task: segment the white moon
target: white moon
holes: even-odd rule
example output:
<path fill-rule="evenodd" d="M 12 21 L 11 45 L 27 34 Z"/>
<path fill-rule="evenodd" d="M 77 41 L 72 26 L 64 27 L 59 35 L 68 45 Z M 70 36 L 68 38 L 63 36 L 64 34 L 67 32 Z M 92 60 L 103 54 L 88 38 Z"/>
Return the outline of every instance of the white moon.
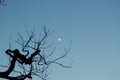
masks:
<path fill-rule="evenodd" d="M 57 41 L 60 42 L 63 40 L 60 38 L 59 37 Z"/>

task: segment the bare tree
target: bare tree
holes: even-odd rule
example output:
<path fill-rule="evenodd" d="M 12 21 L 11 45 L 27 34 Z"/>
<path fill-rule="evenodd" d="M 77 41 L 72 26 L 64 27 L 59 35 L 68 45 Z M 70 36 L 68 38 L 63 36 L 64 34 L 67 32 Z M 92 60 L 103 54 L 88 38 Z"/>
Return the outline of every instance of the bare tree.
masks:
<path fill-rule="evenodd" d="M 50 58 L 53 54 L 55 50 L 55 48 L 52 50 L 50 51 L 52 52 L 47 55 L 41 53 L 46 49 L 46 48 L 51 47 L 52 44 L 49 44 L 49 46 L 47 41 L 48 36 L 54 31 L 47 30 L 44 26 L 43 31 L 42 37 L 41 37 L 38 39 L 36 39 L 36 35 L 34 30 L 29 33 L 30 32 L 26 31 L 28 36 L 28 39 L 23 38 L 23 37 L 20 33 L 18 37 L 18 38 L 19 39 L 14 41 L 19 44 L 21 46 L 21 50 L 17 49 L 11 50 L 12 49 L 7 49 L 5 53 L 9 56 L 10 60 L 10 64 L 11 65 L 7 66 L 0 65 L 2 67 L 6 67 L 7 69 L 6 71 L 2 72 L 0 72 L 0 78 L 2 78 L 12 80 L 18 80 L 33 79 L 33 76 L 37 76 L 38 77 L 42 80 L 47 80 L 49 74 L 48 70 L 50 65 L 52 64 L 56 64 L 67 68 L 71 66 L 65 66 L 62 64 L 56 61 L 58 61 L 58 60 L 63 58 L 67 55 L 70 50 L 71 44 L 69 48 L 70 49 L 65 50 L 65 53 L 61 56 L 59 56 L 59 57 L 52 60 L 49 60 L 49 56 Z M 18 70 L 19 69 L 21 70 Z"/>

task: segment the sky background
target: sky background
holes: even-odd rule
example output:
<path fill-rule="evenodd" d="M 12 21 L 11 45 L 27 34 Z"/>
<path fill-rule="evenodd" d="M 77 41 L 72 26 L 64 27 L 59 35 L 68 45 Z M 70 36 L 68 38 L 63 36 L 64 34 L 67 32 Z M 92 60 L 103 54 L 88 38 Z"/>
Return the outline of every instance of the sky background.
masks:
<path fill-rule="evenodd" d="M 35 27 L 39 34 L 39 29 L 43 24 L 46 25 L 47 29 L 53 30 L 57 30 L 50 36 L 50 39 L 54 41 L 58 48 L 57 47 L 57 52 L 59 53 L 64 51 L 64 48 L 68 48 L 70 40 L 72 40 L 72 46 L 71 50 L 63 63 L 68 64 L 73 61 L 72 68 L 66 69 L 59 67 L 56 66 L 53 70 L 53 72 L 49 75 L 50 79 L 48 80 L 120 80 L 120 0 L 6 0 L 7 6 L 3 7 L 0 7 L 0 45 L 1 43 L 0 50 L 0 56 L 2 56 L 2 58 L 0 58 L 0 62 L 4 62 L 4 51 L 9 48 L 9 42 L 11 41 L 11 44 L 15 43 L 10 40 L 10 36 L 14 39 L 18 38 L 17 37 L 17 33 L 19 32 L 23 34 L 25 34 L 25 25 L 27 26 L 29 30 L 33 29 Z M 61 37 L 62 41 L 61 42 L 57 42 L 57 38 Z M 12 49 L 17 48 L 14 46 L 11 45 Z"/>

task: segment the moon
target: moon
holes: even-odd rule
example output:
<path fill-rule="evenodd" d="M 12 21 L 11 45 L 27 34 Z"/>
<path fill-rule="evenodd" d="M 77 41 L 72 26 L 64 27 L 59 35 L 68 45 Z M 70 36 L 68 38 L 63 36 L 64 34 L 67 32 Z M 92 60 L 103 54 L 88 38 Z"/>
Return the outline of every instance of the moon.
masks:
<path fill-rule="evenodd" d="M 60 38 L 58 38 L 57 41 L 60 42 L 63 40 Z"/>

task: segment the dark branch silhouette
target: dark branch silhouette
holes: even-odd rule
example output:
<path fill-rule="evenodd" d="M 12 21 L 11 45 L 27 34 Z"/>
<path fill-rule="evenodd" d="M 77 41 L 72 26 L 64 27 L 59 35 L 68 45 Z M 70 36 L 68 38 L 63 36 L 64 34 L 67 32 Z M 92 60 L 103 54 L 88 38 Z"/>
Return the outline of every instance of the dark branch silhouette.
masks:
<path fill-rule="evenodd" d="M 7 71 L 3 72 L 0 72 L 0 77 L 5 78 L 9 77 L 8 76 L 13 70 L 15 66 L 16 58 L 14 56 L 11 61 L 11 63 Z"/>
<path fill-rule="evenodd" d="M 22 63 L 28 64 L 32 64 L 33 59 L 32 61 L 33 57 L 34 57 L 41 52 L 39 51 L 41 50 L 38 50 L 31 54 L 31 55 L 28 59 L 26 55 L 22 55 L 19 51 L 18 49 L 12 50 L 9 49 L 5 52 L 12 57 L 16 57 L 16 59 L 19 63 L 24 64 Z"/>
<path fill-rule="evenodd" d="M 19 49 L 13 49 L 15 50 L 7 49 L 5 53 L 8 55 L 9 55 L 10 59 L 10 64 L 11 65 L 7 66 L 7 70 L 2 72 L 0 72 L 0 78 L 2 78 L 10 80 L 24 80 L 28 78 L 28 79 L 32 79 L 34 75 L 35 76 L 39 77 L 42 80 L 47 80 L 48 74 L 49 76 L 48 70 L 50 65 L 54 63 L 55 64 L 59 65 L 63 67 L 66 67 L 67 68 L 71 66 L 65 66 L 62 64 L 58 62 L 57 61 L 63 58 L 67 55 L 70 50 L 70 48 L 67 50 L 65 50 L 65 54 L 59 57 L 52 60 L 47 59 L 52 56 L 50 55 L 54 55 L 53 54 L 55 50 L 55 48 L 53 49 L 51 53 L 45 56 L 46 55 L 42 54 L 42 50 L 43 50 L 46 48 L 44 47 L 49 48 L 45 45 L 48 45 L 47 40 L 49 34 L 50 36 L 50 30 L 46 30 L 45 26 L 43 29 L 43 34 L 42 34 L 43 36 L 37 40 L 35 37 L 34 32 L 34 30 L 33 30 L 30 35 L 27 31 L 28 38 L 26 41 L 20 33 L 19 36 L 19 40 L 15 41 L 16 42 L 20 45 L 21 45 L 22 49 L 21 47 L 21 53 Z M 21 68 L 19 69 L 21 70 L 16 70 L 16 65 L 18 65 L 17 67 Z M 13 77 L 12 73 L 16 73 L 15 77 L 14 75 Z M 50 47 L 52 45 L 48 46 Z M 28 54 L 23 54 L 26 53 Z"/>

